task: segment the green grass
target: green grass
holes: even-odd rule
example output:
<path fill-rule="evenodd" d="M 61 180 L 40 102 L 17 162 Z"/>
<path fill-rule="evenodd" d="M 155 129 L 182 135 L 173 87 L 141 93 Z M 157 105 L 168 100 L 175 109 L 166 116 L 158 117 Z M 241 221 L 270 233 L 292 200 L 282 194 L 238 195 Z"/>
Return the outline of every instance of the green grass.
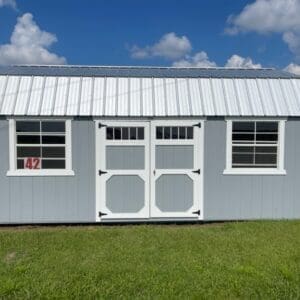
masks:
<path fill-rule="evenodd" d="M 227 298 L 300 299 L 300 221 L 265 222 L 253 222 L 200 225 L 153 225 L 131 226 L 30 227 L 0 228 L 0 298 L 34 299 L 39 298 L 71 298 L 82 299 L 97 298 L 112 299 L 121 298 L 132 299 L 141 298 L 162 299 L 187 298 L 192 299 L 207 298 L 220 299 Z"/>

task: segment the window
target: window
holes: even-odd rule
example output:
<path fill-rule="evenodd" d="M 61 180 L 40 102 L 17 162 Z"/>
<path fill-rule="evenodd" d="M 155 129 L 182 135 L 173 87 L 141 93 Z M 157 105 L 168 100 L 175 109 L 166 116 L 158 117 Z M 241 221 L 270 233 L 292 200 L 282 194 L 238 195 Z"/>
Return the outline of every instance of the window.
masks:
<path fill-rule="evenodd" d="M 107 127 L 106 130 L 106 139 L 109 140 L 144 140 L 144 127 Z"/>
<path fill-rule="evenodd" d="M 259 120 L 255 121 L 228 121 L 227 126 L 227 167 L 224 173 L 280 173 L 284 173 L 283 166 L 284 121 L 264 121 Z"/>
<path fill-rule="evenodd" d="M 7 175 L 72 175 L 74 174 L 71 168 L 71 121 L 49 120 L 10 120 L 10 170 Z"/>
<path fill-rule="evenodd" d="M 175 140 L 179 139 L 184 140 L 189 139 L 193 139 L 193 127 L 191 126 L 179 126 L 163 127 L 159 126 L 157 127 L 156 128 L 156 139 L 170 139 Z"/>

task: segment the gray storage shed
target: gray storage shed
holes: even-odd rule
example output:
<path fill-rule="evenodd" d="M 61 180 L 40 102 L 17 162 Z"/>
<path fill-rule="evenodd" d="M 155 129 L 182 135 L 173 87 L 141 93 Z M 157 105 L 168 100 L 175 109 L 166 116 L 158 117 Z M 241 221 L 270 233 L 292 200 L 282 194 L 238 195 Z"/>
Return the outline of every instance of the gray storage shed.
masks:
<path fill-rule="evenodd" d="M 12 66 L 0 68 L 0 224 L 33 223 L 62 223 L 128 221 L 153 221 L 186 220 L 193 221 L 267 219 L 293 219 L 300 217 L 300 77 L 275 69 L 225 69 L 134 67 L 42 66 Z"/>

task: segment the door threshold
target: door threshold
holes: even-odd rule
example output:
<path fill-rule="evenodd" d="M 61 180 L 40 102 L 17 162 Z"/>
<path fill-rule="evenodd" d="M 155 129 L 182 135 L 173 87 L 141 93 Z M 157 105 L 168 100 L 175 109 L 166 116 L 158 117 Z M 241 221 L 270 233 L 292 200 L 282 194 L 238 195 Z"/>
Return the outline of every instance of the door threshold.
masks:
<path fill-rule="evenodd" d="M 104 219 L 98 222 L 103 223 L 163 223 L 182 222 L 196 222 L 203 221 L 203 219 L 196 218 L 192 217 L 185 217 L 181 218 L 175 217 L 177 218 L 138 218 L 118 219 Z"/>

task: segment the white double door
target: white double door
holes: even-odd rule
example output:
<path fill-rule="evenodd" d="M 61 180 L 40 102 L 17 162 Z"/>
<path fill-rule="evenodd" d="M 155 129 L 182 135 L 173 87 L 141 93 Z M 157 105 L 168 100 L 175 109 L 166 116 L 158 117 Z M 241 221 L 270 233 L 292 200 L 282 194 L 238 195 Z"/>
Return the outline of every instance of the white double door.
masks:
<path fill-rule="evenodd" d="M 153 121 L 149 122 L 117 121 L 96 121 L 96 217 L 97 221 L 125 219 L 131 220 L 140 219 L 202 219 L 203 214 L 202 207 L 202 134 L 201 121 Z"/>

